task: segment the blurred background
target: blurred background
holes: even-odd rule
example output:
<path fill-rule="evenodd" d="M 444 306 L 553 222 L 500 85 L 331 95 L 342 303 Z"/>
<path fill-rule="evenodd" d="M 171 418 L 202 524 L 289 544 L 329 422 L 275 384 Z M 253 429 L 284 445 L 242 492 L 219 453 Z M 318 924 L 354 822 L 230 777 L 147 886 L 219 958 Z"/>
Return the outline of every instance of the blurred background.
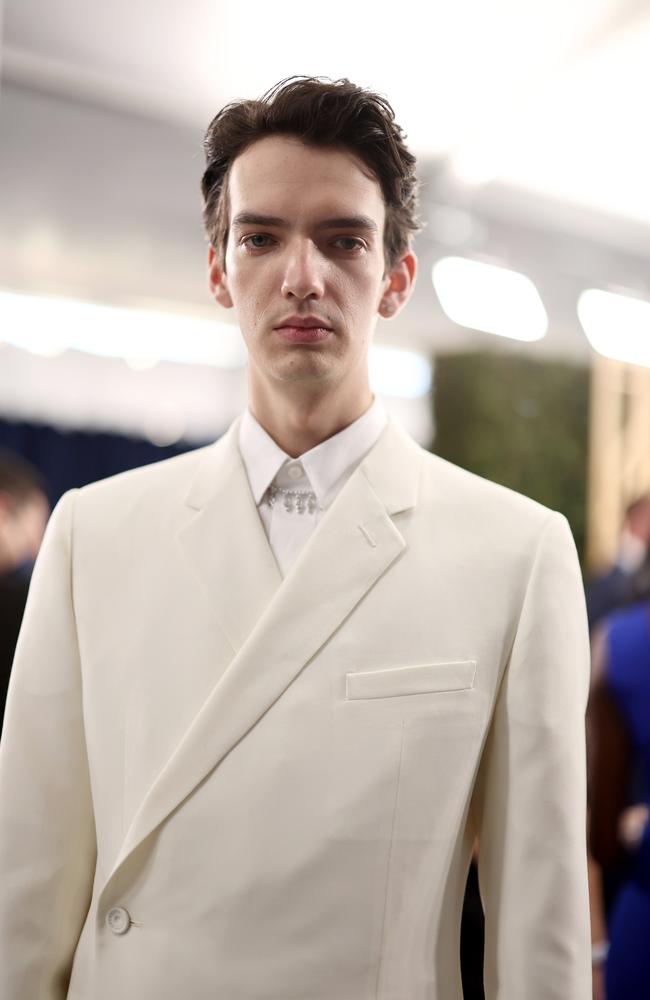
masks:
<path fill-rule="evenodd" d="M 245 357 L 232 314 L 217 307 L 208 294 L 199 184 L 203 166 L 202 139 L 209 120 L 227 101 L 258 96 L 292 73 L 344 77 L 387 95 L 420 163 L 422 231 L 415 242 L 420 274 L 410 306 L 390 323 L 380 319 L 372 359 L 373 388 L 418 441 L 447 459 L 561 510 L 570 519 L 588 585 L 592 628 L 613 608 L 649 596 L 650 466 L 650 147 L 647 137 L 647 95 L 650 90 L 650 6 L 646 0 L 454 1 L 401 8 L 382 0 L 371 3 L 234 0 L 115 0 L 110 4 L 64 0 L 5 0 L 0 34 L 0 445 L 36 470 L 27 493 L 53 503 L 67 489 L 216 439 L 246 404 Z M 28 564 L 44 514 L 38 503 L 14 564 Z M 648 794 L 637 785 L 632 801 Z"/>
<path fill-rule="evenodd" d="M 67 487 L 216 438 L 245 404 L 245 358 L 231 313 L 214 305 L 207 289 L 199 187 L 204 129 L 216 111 L 229 100 L 259 96 L 276 81 L 293 73 L 345 76 L 388 96 L 420 162 L 424 230 L 417 238 L 419 280 L 409 307 L 394 321 L 379 321 L 372 367 L 374 387 L 417 439 L 450 459 L 567 512 L 586 566 L 595 570 L 613 558 L 625 504 L 650 486 L 650 191 L 645 99 L 650 83 L 650 5 L 628 0 L 433 3 L 403 14 L 386 2 L 353 5 L 336 0 L 313 10 L 294 0 L 240 4 L 229 0 L 115 0 L 109 5 L 71 0 L 6 0 L 2 20 L 0 99 L 0 442 L 35 460 L 48 479 L 52 502 Z"/>

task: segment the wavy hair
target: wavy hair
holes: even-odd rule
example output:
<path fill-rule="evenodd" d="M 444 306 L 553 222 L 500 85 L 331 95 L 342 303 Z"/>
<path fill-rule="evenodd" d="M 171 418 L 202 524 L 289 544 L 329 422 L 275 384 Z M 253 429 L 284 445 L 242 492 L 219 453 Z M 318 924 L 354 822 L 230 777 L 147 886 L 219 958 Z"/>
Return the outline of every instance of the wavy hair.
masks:
<path fill-rule="evenodd" d="M 406 147 L 404 133 L 396 123 L 393 109 L 386 99 L 343 78 L 335 81 L 321 77 L 293 76 L 278 82 L 258 100 L 243 100 L 230 103 L 218 112 L 209 125 L 204 140 L 206 167 L 200 183 L 204 202 L 203 217 L 205 232 L 224 268 L 229 229 L 228 186 L 229 170 L 237 156 L 256 140 L 276 134 L 293 136 L 310 146 L 347 148 L 360 159 L 380 185 L 386 206 L 386 216 L 383 239 L 386 270 L 390 271 L 410 246 L 411 234 L 423 228 L 418 216 L 418 183 L 415 172 L 416 158 Z"/>

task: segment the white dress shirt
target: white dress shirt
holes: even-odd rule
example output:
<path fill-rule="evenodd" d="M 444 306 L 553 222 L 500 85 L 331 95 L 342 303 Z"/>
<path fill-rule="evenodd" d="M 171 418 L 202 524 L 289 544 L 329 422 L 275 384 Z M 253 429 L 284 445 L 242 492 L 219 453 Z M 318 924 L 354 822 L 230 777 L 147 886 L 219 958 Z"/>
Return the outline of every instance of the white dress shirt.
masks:
<path fill-rule="evenodd" d="M 255 502 L 272 549 L 281 572 L 284 576 L 317 525 L 323 513 L 331 504 L 349 477 L 378 439 L 388 420 L 386 409 L 376 396 L 369 409 L 347 427 L 295 459 L 287 455 L 268 434 L 247 408 L 240 424 L 239 447 Z M 274 505 L 269 504 L 267 491 L 271 485 L 290 490 L 316 493 L 316 503 L 312 511 L 305 503 L 302 513 L 286 509 L 283 494 L 279 494 Z"/>

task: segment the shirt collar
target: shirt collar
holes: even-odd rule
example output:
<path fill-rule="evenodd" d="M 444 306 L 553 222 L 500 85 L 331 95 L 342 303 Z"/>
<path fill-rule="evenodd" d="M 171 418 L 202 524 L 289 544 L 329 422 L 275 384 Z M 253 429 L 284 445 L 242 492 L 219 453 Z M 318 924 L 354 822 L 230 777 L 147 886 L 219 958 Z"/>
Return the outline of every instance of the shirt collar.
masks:
<path fill-rule="evenodd" d="M 359 418 L 339 432 L 293 460 L 280 448 L 254 417 L 249 408 L 244 412 L 239 431 L 239 447 L 256 505 L 260 504 L 264 494 L 282 466 L 286 463 L 300 461 L 321 507 L 326 508 L 349 476 L 376 442 L 387 423 L 388 417 L 383 403 L 376 395 L 372 404 Z"/>

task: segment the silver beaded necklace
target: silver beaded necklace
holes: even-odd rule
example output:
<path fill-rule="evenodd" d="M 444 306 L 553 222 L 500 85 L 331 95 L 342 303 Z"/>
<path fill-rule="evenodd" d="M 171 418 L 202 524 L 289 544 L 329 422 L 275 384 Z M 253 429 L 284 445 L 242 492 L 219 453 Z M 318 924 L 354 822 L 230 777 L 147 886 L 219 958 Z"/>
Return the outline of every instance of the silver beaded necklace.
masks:
<path fill-rule="evenodd" d="M 282 498 L 284 509 L 288 512 L 296 512 L 301 515 L 306 511 L 312 515 L 317 510 L 318 504 L 316 495 L 313 491 L 303 490 L 297 490 L 281 487 L 271 484 L 266 491 L 265 498 L 271 508 L 274 506 L 280 496 Z"/>

